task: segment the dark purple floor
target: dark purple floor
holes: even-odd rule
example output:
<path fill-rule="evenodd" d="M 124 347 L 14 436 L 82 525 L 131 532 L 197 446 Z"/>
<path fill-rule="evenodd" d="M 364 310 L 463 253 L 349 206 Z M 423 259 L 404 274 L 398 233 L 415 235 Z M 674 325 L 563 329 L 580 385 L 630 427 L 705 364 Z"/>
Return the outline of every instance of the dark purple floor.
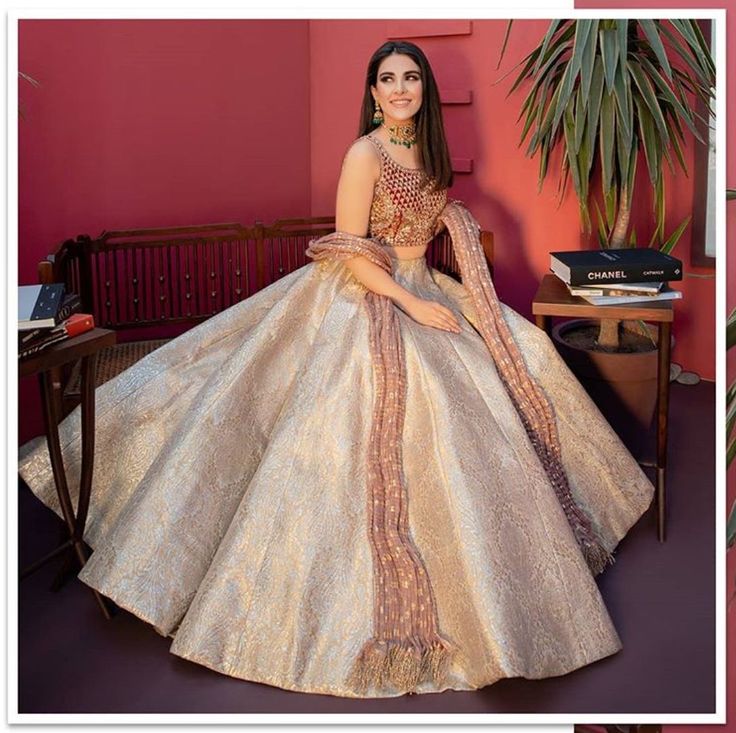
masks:
<path fill-rule="evenodd" d="M 170 642 L 141 621 L 121 610 L 111 622 L 104 621 L 88 588 L 75 579 L 55 593 L 49 589 L 58 567 L 57 560 L 21 582 L 19 596 L 19 712 L 24 713 L 238 713 L 289 712 L 394 713 L 398 712 L 497 713 L 706 713 L 714 711 L 715 664 L 714 631 L 714 384 L 704 382 L 692 388 L 673 383 L 671 397 L 668 495 L 668 541 L 657 543 L 651 508 L 618 547 L 617 562 L 599 577 L 599 587 L 625 647 L 620 653 L 562 677 L 536 681 L 508 679 L 478 691 L 421 695 L 381 700 L 359 700 L 298 693 L 230 678 L 168 654 Z M 53 547 L 58 539 L 59 521 L 20 484 L 19 531 L 21 565 L 27 564 Z"/>

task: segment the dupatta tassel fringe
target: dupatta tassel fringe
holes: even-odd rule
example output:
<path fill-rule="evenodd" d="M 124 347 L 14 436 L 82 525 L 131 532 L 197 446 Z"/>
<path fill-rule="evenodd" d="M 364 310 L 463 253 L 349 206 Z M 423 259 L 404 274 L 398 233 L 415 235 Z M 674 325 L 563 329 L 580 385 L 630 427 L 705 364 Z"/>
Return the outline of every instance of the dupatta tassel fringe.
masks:
<path fill-rule="evenodd" d="M 608 551 L 599 543 L 589 543 L 583 540 L 581 547 L 585 560 L 593 575 L 597 575 L 603 571 L 607 566 L 614 563 L 615 559 L 612 554 Z"/>
<path fill-rule="evenodd" d="M 421 683 L 430 682 L 434 686 L 440 686 L 445 682 L 451 662 L 456 652 L 454 645 L 436 634 L 433 638 L 421 642 L 416 639 L 395 639 L 384 641 L 372 638 L 362 648 L 354 663 L 350 681 L 359 691 L 364 692 L 371 688 L 383 689 L 390 686 L 403 693 L 416 692 Z"/>

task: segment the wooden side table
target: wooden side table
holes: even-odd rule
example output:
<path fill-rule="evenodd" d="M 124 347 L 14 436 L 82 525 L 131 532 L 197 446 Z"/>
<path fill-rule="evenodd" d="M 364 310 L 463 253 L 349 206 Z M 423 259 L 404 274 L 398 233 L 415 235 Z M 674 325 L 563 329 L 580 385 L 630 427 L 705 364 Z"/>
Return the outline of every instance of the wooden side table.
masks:
<path fill-rule="evenodd" d="M 72 547 L 81 568 L 86 563 L 87 553 L 83 541 L 84 530 L 88 511 L 92 483 L 95 435 L 94 427 L 95 413 L 95 370 L 97 354 L 101 349 L 115 345 L 116 333 L 110 330 L 96 328 L 85 333 L 53 345 L 42 351 L 19 362 L 19 378 L 38 374 L 41 391 L 43 417 L 53 476 L 69 539 L 50 553 L 23 570 L 20 577 L 25 577 L 67 549 Z M 53 378 L 52 371 L 81 358 L 81 425 L 82 457 L 79 495 L 76 516 L 69 492 L 60 445 L 58 427 L 60 421 L 58 392 L 62 387 Z M 93 589 L 97 602 L 106 618 L 112 617 L 103 597 Z"/>
<path fill-rule="evenodd" d="M 610 306 L 596 306 L 579 297 L 571 296 L 566 286 L 556 275 L 546 274 L 542 280 L 532 303 L 532 312 L 539 327 L 550 333 L 552 317 L 641 320 L 656 323 L 658 328 L 657 417 L 656 476 L 657 535 L 660 543 L 666 540 L 666 490 L 667 438 L 671 352 L 670 348 L 671 326 L 674 316 L 672 301 L 661 301 Z"/>

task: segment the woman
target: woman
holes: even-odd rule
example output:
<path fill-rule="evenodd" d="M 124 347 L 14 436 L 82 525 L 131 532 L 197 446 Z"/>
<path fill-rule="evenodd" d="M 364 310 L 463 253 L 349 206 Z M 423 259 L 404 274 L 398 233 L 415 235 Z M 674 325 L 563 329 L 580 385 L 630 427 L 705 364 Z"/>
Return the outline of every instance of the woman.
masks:
<path fill-rule="evenodd" d="M 546 335 L 496 298 L 478 243 L 478 224 L 459 202 L 446 201 L 452 177 L 434 76 L 422 51 L 410 42 L 386 42 L 369 63 L 359 137 L 345 155 L 337 193 L 336 232 L 309 244 L 313 262 L 170 342 L 97 390 L 97 462 L 86 538 L 94 551 L 79 578 L 174 639 L 171 652 L 227 674 L 289 689 L 351 697 L 373 697 L 479 688 L 505 677 L 537 678 L 560 675 L 618 651 L 622 647 L 593 578 L 653 497 L 651 484 L 557 355 Z M 58 511 L 45 444 L 38 438 L 21 449 L 20 474 L 46 504 Z M 428 267 L 424 255 L 435 230 L 448 227 L 462 271 L 463 285 Z M 79 410 L 60 426 L 71 486 L 80 472 Z"/>

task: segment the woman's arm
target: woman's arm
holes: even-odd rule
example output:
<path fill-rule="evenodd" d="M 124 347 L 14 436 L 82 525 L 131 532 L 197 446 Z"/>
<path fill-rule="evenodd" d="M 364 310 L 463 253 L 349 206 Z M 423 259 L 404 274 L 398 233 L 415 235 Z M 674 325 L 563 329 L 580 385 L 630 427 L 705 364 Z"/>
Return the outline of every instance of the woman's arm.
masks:
<path fill-rule="evenodd" d="M 336 215 L 336 230 L 367 237 L 374 185 L 380 174 L 380 164 L 369 141 L 362 140 L 355 143 L 348 151 L 344 160 L 337 190 Z M 374 292 L 388 297 L 404 308 L 414 296 L 401 286 L 383 269 L 362 256 L 357 256 L 343 261 L 351 273 L 366 287 Z"/>
<path fill-rule="evenodd" d="M 337 191 L 336 214 L 336 230 L 363 237 L 367 236 L 374 185 L 380 174 L 380 164 L 369 141 L 357 141 L 348 151 L 343 162 Z M 343 261 L 355 278 L 371 291 L 390 298 L 418 322 L 451 331 L 460 332 L 454 313 L 441 304 L 419 298 L 401 286 L 384 270 L 364 257 L 357 256 Z"/>

